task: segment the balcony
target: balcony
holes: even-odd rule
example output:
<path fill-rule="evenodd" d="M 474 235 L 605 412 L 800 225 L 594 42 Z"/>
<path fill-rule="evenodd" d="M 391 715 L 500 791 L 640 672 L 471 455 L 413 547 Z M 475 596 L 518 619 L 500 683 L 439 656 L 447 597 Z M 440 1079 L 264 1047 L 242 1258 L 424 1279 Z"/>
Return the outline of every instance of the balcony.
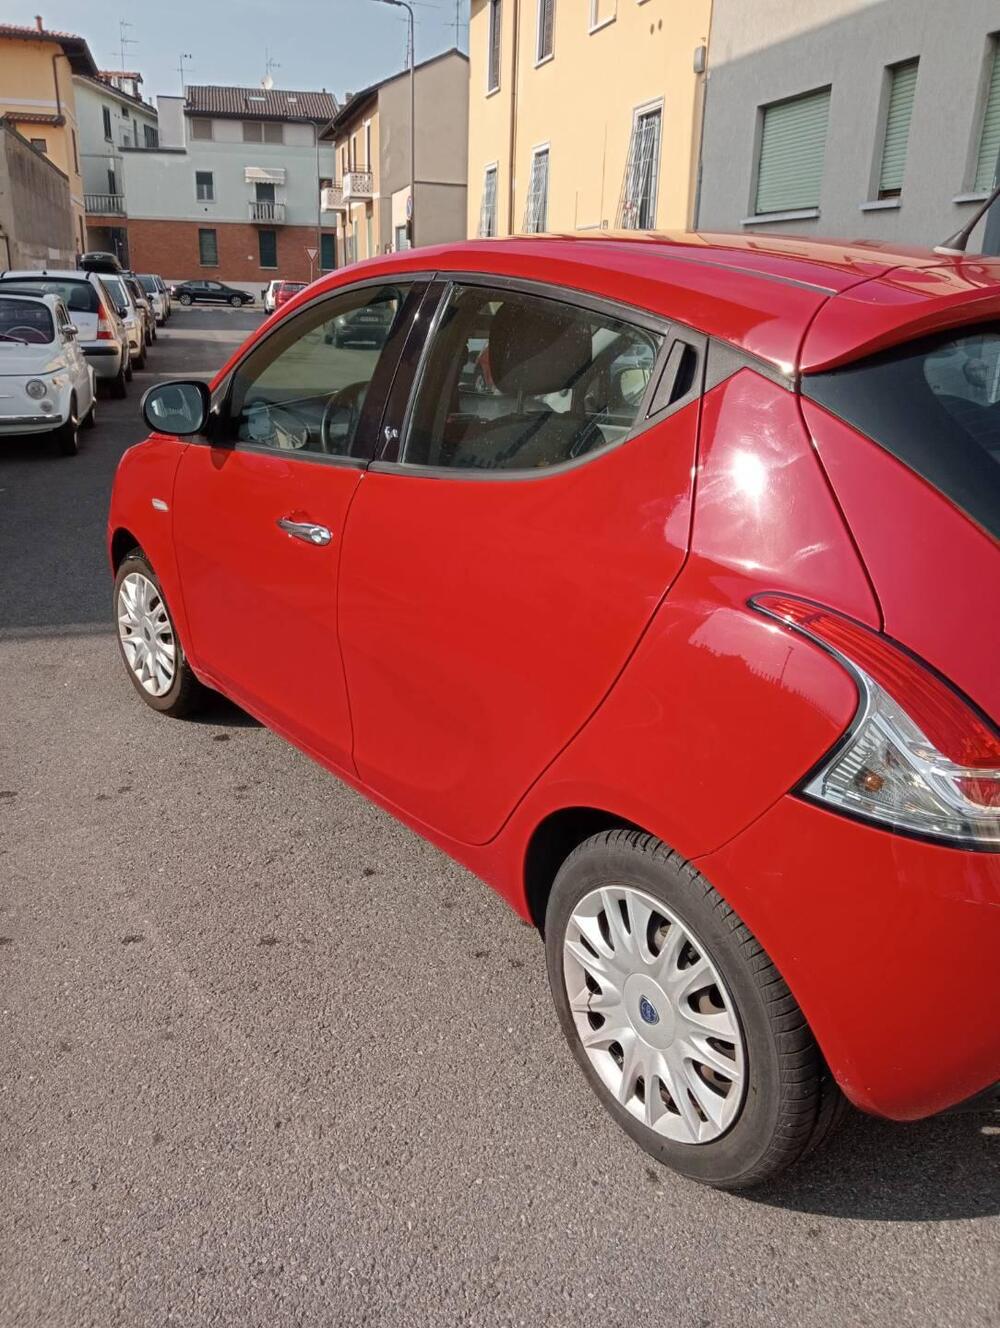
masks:
<path fill-rule="evenodd" d="M 95 215 L 126 216 L 124 194 L 104 194 L 86 193 L 84 197 L 86 213 Z"/>
<path fill-rule="evenodd" d="M 321 191 L 321 211 L 341 212 L 346 210 L 342 186 L 325 187 Z"/>
<path fill-rule="evenodd" d="M 343 180 L 343 200 L 345 204 L 350 202 L 371 200 L 373 196 L 373 173 L 369 171 L 352 171 L 345 174 Z"/>
<path fill-rule="evenodd" d="M 249 202 L 249 219 L 251 223 L 274 224 L 284 224 L 286 219 L 286 206 L 284 202 L 253 201 Z"/>

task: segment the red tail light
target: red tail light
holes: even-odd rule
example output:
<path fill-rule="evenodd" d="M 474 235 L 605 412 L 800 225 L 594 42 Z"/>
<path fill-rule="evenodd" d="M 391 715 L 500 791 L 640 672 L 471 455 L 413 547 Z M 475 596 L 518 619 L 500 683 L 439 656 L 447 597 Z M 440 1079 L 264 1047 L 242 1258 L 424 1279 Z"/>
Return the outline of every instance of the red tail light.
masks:
<path fill-rule="evenodd" d="M 114 330 L 106 309 L 103 303 L 99 302 L 97 313 L 98 320 L 97 337 L 98 340 L 111 340 L 115 339 Z"/>

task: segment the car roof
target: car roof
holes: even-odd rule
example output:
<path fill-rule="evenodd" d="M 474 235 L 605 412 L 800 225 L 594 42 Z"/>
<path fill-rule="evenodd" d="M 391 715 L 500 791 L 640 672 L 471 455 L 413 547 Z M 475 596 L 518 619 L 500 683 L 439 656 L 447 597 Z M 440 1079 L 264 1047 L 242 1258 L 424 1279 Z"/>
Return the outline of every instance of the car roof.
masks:
<path fill-rule="evenodd" d="M 789 375 L 829 368 L 912 336 L 973 319 L 1000 317 L 1000 261 L 979 256 L 943 257 L 931 251 L 856 240 L 816 240 L 760 233 L 731 235 L 702 232 L 602 232 L 598 234 L 546 235 L 476 241 L 404 251 L 353 265 L 309 286 L 309 297 L 359 278 L 398 271 L 470 272 L 546 282 L 628 304 L 683 323 L 728 342 Z"/>

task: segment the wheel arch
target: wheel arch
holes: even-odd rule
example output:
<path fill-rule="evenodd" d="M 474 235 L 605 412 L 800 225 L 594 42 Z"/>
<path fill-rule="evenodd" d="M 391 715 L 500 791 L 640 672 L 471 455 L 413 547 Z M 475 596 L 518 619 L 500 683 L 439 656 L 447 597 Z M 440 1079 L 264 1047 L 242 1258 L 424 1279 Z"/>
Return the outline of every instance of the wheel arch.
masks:
<path fill-rule="evenodd" d="M 593 806 L 570 806 L 551 812 L 535 826 L 528 842 L 524 858 L 523 879 L 524 897 L 531 921 L 543 936 L 548 898 L 560 867 L 573 850 L 594 834 L 617 828 L 647 832 L 643 827 L 616 813 Z"/>
<path fill-rule="evenodd" d="M 110 543 L 110 555 L 113 573 L 117 574 L 119 568 L 126 555 L 133 549 L 142 549 L 141 542 L 134 536 L 130 530 L 124 527 L 118 527 L 113 533 Z"/>

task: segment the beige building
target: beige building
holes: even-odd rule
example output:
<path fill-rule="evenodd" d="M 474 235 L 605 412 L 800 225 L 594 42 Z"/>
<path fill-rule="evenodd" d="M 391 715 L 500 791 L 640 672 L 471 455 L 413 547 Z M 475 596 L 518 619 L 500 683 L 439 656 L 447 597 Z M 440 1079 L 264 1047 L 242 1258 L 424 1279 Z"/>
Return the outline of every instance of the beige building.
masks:
<path fill-rule="evenodd" d="M 469 203 L 466 232 L 471 236 L 540 231 L 574 232 L 623 227 L 633 229 L 689 227 L 693 216 L 697 186 L 698 146 L 712 0 L 478 0 L 471 0 L 470 43 Z"/>
<path fill-rule="evenodd" d="M 97 78 L 98 70 L 84 38 L 45 29 L 39 17 L 34 28 L 0 24 L 0 114 L 68 179 L 74 239 L 81 252 L 86 249 L 84 193 L 73 74 Z"/>
<path fill-rule="evenodd" d="M 469 61 L 460 50 L 450 50 L 417 65 L 415 72 L 416 169 L 412 208 L 407 211 L 411 190 L 410 137 L 410 75 L 405 71 L 352 95 L 332 122 L 337 178 L 323 196 L 337 214 L 337 266 L 409 246 L 410 242 L 420 246 L 464 238 L 467 207 L 466 175 L 468 134 Z"/>

